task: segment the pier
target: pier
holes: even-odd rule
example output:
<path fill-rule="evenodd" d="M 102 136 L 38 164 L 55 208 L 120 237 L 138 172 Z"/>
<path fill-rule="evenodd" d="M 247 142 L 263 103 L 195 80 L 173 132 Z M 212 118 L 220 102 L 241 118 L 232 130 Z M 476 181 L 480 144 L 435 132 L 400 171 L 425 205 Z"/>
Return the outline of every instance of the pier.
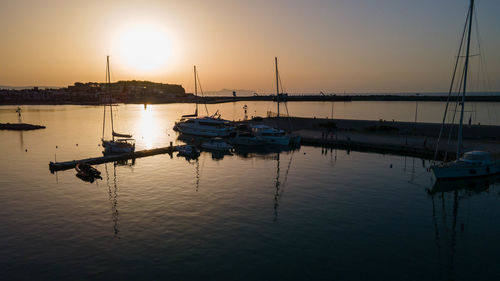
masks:
<path fill-rule="evenodd" d="M 312 118 L 287 118 L 283 117 L 265 118 L 262 122 L 282 128 L 291 128 L 293 132 L 301 136 L 301 144 L 314 146 L 331 147 L 356 151 L 361 151 L 413 156 L 428 159 L 433 159 L 437 143 L 437 138 L 441 125 L 434 123 L 423 123 L 388 121 L 334 119 Z M 482 125 L 471 125 L 464 128 L 464 148 L 489 151 L 496 157 L 500 157 L 500 126 Z M 453 160 L 456 156 L 456 138 L 453 134 L 449 142 L 447 132 L 440 141 L 437 158 L 442 160 L 445 154 L 448 160 Z M 456 132 L 456 129 L 451 131 Z"/>
<path fill-rule="evenodd" d="M 349 137 L 335 138 L 322 138 L 307 136 L 301 136 L 301 145 L 337 148 L 347 150 L 366 152 L 374 152 L 384 154 L 388 154 L 409 156 L 418 157 L 426 159 L 433 159 L 434 157 L 435 150 L 428 146 L 424 146 L 413 143 L 407 144 L 396 141 L 378 143 L 380 142 L 353 140 Z M 455 156 L 454 152 L 451 150 L 440 149 L 438 152 L 438 159 L 442 159 L 447 152 L 448 160 L 453 160 Z M 309 135 L 306 133 L 302 132 L 301 135 Z"/>
<path fill-rule="evenodd" d="M 49 162 L 49 168 L 51 172 L 70 169 L 74 168 L 79 162 L 87 163 L 92 165 L 125 160 L 146 157 L 166 153 L 171 154 L 175 151 L 177 147 L 171 145 L 166 147 L 137 151 L 131 153 L 119 154 L 115 154 L 105 155 L 101 157 L 97 157 L 63 162 Z"/>

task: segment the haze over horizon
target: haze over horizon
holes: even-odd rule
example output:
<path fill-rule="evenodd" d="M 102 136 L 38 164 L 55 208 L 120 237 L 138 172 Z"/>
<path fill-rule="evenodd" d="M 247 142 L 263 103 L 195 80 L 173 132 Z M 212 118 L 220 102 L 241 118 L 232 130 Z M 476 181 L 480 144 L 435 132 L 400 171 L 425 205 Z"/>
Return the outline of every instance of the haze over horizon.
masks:
<path fill-rule="evenodd" d="M 104 82 L 106 55 L 111 57 L 112 80 L 146 80 L 165 83 L 182 84 L 188 93 L 193 91 L 192 65 L 197 65 L 204 91 L 217 91 L 221 89 L 246 89 L 258 92 L 273 92 L 274 82 L 274 57 L 278 55 L 280 72 L 285 91 L 290 93 L 339 92 L 446 92 L 448 87 L 455 55 L 467 11 L 468 1 L 412 1 L 383 0 L 379 1 L 359 0 L 271 1 L 113 1 L 65 1 L 59 0 L 37 1 L 20 0 L 16 1 L 3 1 L 0 5 L 0 36 L 3 40 L 0 46 L 0 85 L 17 86 L 37 85 L 65 87 L 76 82 Z M 500 91 L 500 19 L 497 14 L 500 9 L 500 1 L 478 0 L 476 6 L 483 58 L 486 62 L 489 84 L 486 88 L 478 83 L 472 83 L 472 90 Z M 471 70 L 479 69 L 479 57 L 474 57 Z M 479 51 L 473 48 L 472 55 Z"/>

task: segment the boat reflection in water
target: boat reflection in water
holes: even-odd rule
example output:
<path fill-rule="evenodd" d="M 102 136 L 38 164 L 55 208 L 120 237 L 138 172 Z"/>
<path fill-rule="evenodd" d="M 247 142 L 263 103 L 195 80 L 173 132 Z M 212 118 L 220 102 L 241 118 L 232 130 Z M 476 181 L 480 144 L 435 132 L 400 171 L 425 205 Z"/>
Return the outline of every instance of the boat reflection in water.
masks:
<path fill-rule="evenodd" d="M 293 159 L 294 152 L 300 150 L 300 146 L 267 145 L 261 146 L 238 145 L 234 145 L 232 152 L 227 151 L 207 150 L 203 152 L 209 152 L 214 160 L 220 160 L 224 158 L 224 156 L 231 156 L 235 155 L 240 158 L 244 159 L 257 158 L 269 160 L 276 160 L 276 176 L 273 184 L 274 188 L 273 201 L 274 221 L 277 221 L 278 217 L 278 211 L 283 194 L 285 190 L 290 169 Z M 206 142 L 208 138 L 193 136 L 187 136 L 183 134 L 180 134 L 177 139 L 190 145 L 200 147 L 202 143 Z M 200 176 L 199 164 L 200 161 L 198 157 L 194 158 L 178 153 L 178 157 L 182 156 L 185 157 L 188 162 L 196 164 L 196 190 L 198 191 Z M 287 164 L 284 176 L 281 175 L 282 170 L 281 166 L 281 154 L 291 154 Z"/>
<path fill-rule="evenodd" d="M 283 180 L 280 180 L 280 154 L 282 153 L 278 153 L 276 158 L 277 166 L 276 170 L 275 191 L 273 200 L 274 204 L 273 207 L 274 213 L 274 217 L 273 221 L 277 222 L 278 218 L 278 211 L 280 204 L 281 200 L 283 197 L 287 183 L 288 176 L 293 159 L 294 152 L 292 149 L 291 153 L 290 158 L 287 164 L 284 177 Z"/>
<path fill-rule="evenodd" d="M 492 188 L 498 187 L 498 183 L 500 183 L 500 175 L 486 177 L 449 180 L 444 181 L 439 180 L 426 192 L 432 197 L 432 214 L 435 233 L 435 240 L 439 258 L 438 271 L 442 279 L 455 280 L 455 255 L 457 251 L 457 244 L 458 238 L 468 235 L 465 223 L 469 222 L 470 212 L 470 201 L 472 196 L 488 195 Z M 460 200 L 465 200 L 469 201 L 467 210 L 467 214 L 459 214 Z M 446 272 L 443 272 L 442 268 L 446 268 Z"/>
<path fill-rule="evenodd" d="M 470 178 L 450 180 L 442 180 L 436 181 L 432 188 L 426 191 L 431 195 L 439 193 L 443 193 L 455 191 L 459 191 L 461 194 L 461 196 L 468 195 L 472 195 L 476 193 L 480 193 L 489 189 L 493 185 L 500 182 L 500 175 L 494 175 L 486 177 Z"/>
<path fill-rule="evenodd" d="M 134 158 L 130 158 L 132 159 L 127 159 L 121 160 L 114 162 L 114 166 L 124 166 L 132 168 L 132 166 L 134 166 L 136 162 L 136 159 Z"/>
<path fill-rule="evenodd" d="M 111 207 L 111 215 L 113 226 L 113 237 L 120 239 L 119 234 L 118 223 L 119 219 L 118 202 L 118 194 L 117 179 L 116 166 L 123 166 L 119 162 L 115 162 L 112 166 L 113 172 L 111 181 L 110 178 L 110 173 L 108 170 L 108 163 L 105 163 L 106 180 L 106 184 L 108 188 L 108 197 Z M 131 166 L 136 162 L 132 161 L 133 164 L 124 166 Z"/>

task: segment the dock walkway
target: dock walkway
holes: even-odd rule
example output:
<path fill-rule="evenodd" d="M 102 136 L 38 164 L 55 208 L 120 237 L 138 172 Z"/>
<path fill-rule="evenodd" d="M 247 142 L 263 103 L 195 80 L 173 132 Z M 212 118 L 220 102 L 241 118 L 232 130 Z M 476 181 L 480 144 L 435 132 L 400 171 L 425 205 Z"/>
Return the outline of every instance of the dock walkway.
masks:
<path fill-rule="evenodd" d="M 423 136 L 391 134 L 341 131 L 336 135 L 332 133 L 329 135 L 322 131 L 314 130 L 299 130 L 295 132 L 301 135 L 301 145 L 328 146 L 360 151 L 368 151 L 401 155 L 415 156 L 433 160 L 436 144 L 437 139 Z M 464 147 L 490 151 L 496 156 L 500 156 L 500 142 L 493 140 L 468 139 L 464 141 Z M 446 152 L 449 160 L 453 159 L 456 155 L 456 142 L 452 141 L 446 145 L 447 139 L 441 141 L 438 153 L 441 159 Z"/>
<path fill-rule="evenodd" d="M 49 168 L 51 172 L 63 170 L 71 169 L 75 167 L 77 163 L 82 162 L 87 163 L 92 165 L 105 163 L 110 162 L 126 160 L 151 156 L 159 154 L 166 154 L 164 153 L 172 154 L 176 150 L 177 146 L 170 146 L 159 148 L 146 150 L 131 152 L 133 153 L 117 154 L 106 155 L 99 157 L 89 158 L 85 159 L 68 161 L 64 162 L 49 162 Z"/>

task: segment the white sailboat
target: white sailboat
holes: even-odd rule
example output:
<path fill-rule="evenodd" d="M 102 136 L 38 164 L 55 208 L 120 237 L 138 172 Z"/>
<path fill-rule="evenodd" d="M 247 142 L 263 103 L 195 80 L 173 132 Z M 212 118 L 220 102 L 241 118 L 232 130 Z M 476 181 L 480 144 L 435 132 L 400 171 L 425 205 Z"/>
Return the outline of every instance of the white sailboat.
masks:
<path fill-rule="evenodd" d="M 135 141 L 132 137 L 132 135 L 118 133 L 114 131 L 113 108 L 112 103 L 112 99 L 110 99 L 109 107 L 110 109 L 111 122 L 111 126 L 112 132 L 111 139 L 106 140 L 104 137 L 105 132 L 106 114 L 106 108 L 108 105 L 104 104 L 103 132 L 101 141 L 104 148 L 104 153 L 129 153 L 135 151 Z M 107 56 L 106 81 L 109 92 L 110 90 L 110 77 L 109 56 Z"/>
<path fill-rule="evenodd" d="M 266 144 L 277 145 L 288 146 L 292 144 L 300 144 L 300 136 L 290 134 L 281 129 L 259 124 L 260 125 L 252 125 L 252 133 L 256 136 L 261 138 Z M 285 97 L 288 95 L 279 92 L 280 81 L 279 77 L 278 66 L 278 61 L 276 56 L 275 59 L 276 81 L 276 92 L 277 114 L 278 119 L 280 116 L 280 97 Z"/>
<path fill-rule="evenodd" d="M 198 104 L 196 99 L 196 109 L 194 114 L 183 115 L 181 120 L 175 123 L 174 129 L 184 134 L 207 137 L 227 137 L 232 132 L 234 128 L 229 120 L 225 120 L 220 118 L 220 114 L 217 112 L 211 116 L 198 117 Z M 195 90 L 195 95 L 197 99 L 197 84 L 198 78 L 196 70 L 196 66 L 194 66 Z M 208 116 L 208 109 L 207 114 Z"/>
<path fill-rule="evenodd" d="M 471 0 L 469 7 L 466 24 L 468 28 L 464 30 L 455 66 L 455 73 L 453 76 L 450 88 L 450 95 L 452 90 L 457 67 L 464 41 L 465 31 L 467 30 L 466 48 L 465 55 L 465 61 L 463 71 L 463 81 L 461 87 L 460 117 L 457 141 L 456 161 L 447 162 L 431 166 L 431 169 L 438 180 L 443 179 L 467 178 L 492 175 L 500 172 L 500 161 L 494 160 L 491 153 L 484 151 L 471 151 L 463 153 L 463 124 L 465 100 L 466 94 L 470 52 L 470 46 L 472 27 L 474 12 L 474 0 Z M 448 107 L 447 103 L 443 119 L 442 127 L 438 139 L 435 156 L 437 156 L 437 152 L 446 117 Z"/>

